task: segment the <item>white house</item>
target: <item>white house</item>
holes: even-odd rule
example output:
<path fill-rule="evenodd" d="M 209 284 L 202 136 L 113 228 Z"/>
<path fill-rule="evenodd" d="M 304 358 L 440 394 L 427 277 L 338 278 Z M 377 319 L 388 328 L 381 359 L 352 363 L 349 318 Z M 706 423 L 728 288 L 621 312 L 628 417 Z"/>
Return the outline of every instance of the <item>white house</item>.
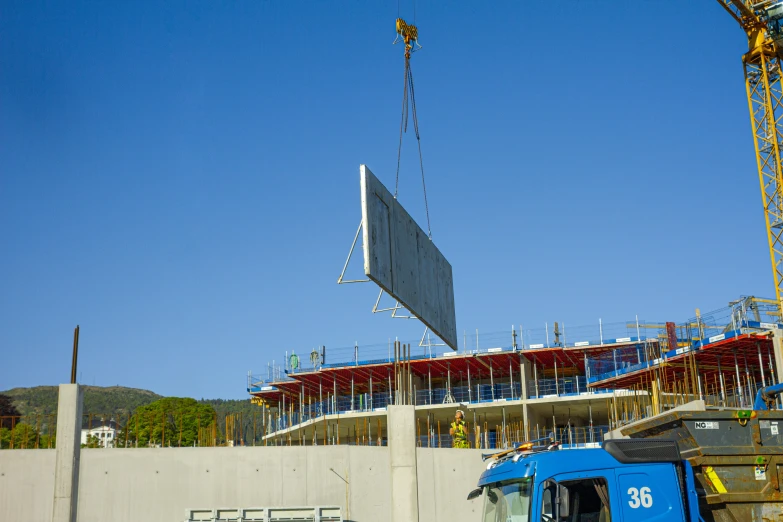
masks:
<path fill-rule="evenodd" d="M 89 429 L 81 429 L 81 444 L 87 444 L 88 436 L 92 436 L 97 438 L 101 447 L 110 448 L 114 447 L 115 440 L 117 432 L 114 421 L 110 421 L 97 426 L 95 426 Z"/>

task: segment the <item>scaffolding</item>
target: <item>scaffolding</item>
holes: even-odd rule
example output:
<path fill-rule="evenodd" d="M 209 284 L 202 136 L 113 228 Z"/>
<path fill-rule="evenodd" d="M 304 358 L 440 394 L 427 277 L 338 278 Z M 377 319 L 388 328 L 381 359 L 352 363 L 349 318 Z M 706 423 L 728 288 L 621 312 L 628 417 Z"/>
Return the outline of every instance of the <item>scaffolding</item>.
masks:
<path fill-rule="evenodd" d="M 281 373 L 271 364 L 266 376 L 248 375 L 247 392 L 266 406 L 263 441 L 267 444 L 385 444 L 385 409 L 390 405 L 414 405 L 422 428 L 418 444 L 433 447 L 450 446 L 449 417 L 456 407 L 467 409 L 471 447 L 502 448 L 519 441 L 550 436 L 565 444 L 567 435 L 576 445 L 589 443 L 575 433 L 590 433 L 597 443 L 604 432 L 699 398 L 709 406 L 749 408 L 758 387 L 778 382 L 773 344 L 774 333 L 783 330 L 778 306 L 771 300 L 745 296 L 720 309 L 696 316 L 681 323 L 634 321 L 573 327 L 560 322 L 537 329 L 511 328 L 510 332 L 478 335 L 469 342 L 467 334 L 459 352 L 439 350 L 434 344 L 390 342 L 386 345 L 330 350 L 330 356 L 342 362 L 311 361 L 311 368 L 285 367 Z"/>

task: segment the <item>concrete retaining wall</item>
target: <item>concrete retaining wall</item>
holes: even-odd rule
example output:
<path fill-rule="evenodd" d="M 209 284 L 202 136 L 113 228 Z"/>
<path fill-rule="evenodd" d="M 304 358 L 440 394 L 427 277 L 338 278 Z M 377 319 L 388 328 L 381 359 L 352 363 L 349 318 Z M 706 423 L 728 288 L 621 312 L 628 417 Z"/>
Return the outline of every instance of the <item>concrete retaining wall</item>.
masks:
<path fill-rule="evenodd" d="M 355 520 L 390 522 L 388 507 L 391 501 L 389 479 L 389 452 L 387 448 L 347 446 L 315 447 L 197 448 L 87 450 L 82 451 L 78 515 L 78 522 L 134 522 L 140 520 L 174 521 L 183 519 L 187 508 L 252 507 L 307 505 L 338 505 L 342 507 L 344 517 Z"/>
<path fill-rule="evenodd" d="M 87 449 L 81 451 L 77 522 L 135 522 L 139 520 L 182 521 L 187 508 L 253 507 L 296 505 L 341 505 L 345 519 L 360 522 L 392 522 L 391 470 L 389 448 L 353 446 L 310 447 L 182 448 L 146 449 Z M 418 448 L 417 453 L 419 520 L 430 522 L 479 522 L 481 500 L 465 501 L 484 467 L 478 450 L 433 449 Z M 55 450 L 2 450 L 0 454 L 0 521 L 51 520 L 55 462 Z M 337 474 L 349 481 L 348 486 Z"/>
<path fill-rule="evenodd" d="M 96 449 L 79 449 L 77 423 L 81 416 L 81 391 L 79 385 L 61 385 L 58 413 L 58 448 L 54 450 L 0 450 L 0 521 L 91 522 L 184 521 L 188 509 L 248 508 L 339 505 L 346 522 L 474 522 L 479 520 L 480 501 L 466 501 L 467 493 L 474 487 L 483 468 L 479 450 L 415 448 L 415 413 L 412 406 L 389 406 L 389 447 L 347 446 Z"/>
<path fill-rule="evenodd" d="M 419 520 L 423 522 L 481 522 L 482 498 L 466 501 L 467 494 L 475 488 L 479 477 L 486 468 L 486 462 L 481 461 L 482 450 L 470 449 L 452 449 L 418 448 L 417 454 L 419 513 Z"/>
<path fill-rule="evenodd" d="M 0 521 L 49 521 L 52 517 L 56 451 L 52 449 L 39 449 L 35 450 L 6 450 L 0 451 Z"/>

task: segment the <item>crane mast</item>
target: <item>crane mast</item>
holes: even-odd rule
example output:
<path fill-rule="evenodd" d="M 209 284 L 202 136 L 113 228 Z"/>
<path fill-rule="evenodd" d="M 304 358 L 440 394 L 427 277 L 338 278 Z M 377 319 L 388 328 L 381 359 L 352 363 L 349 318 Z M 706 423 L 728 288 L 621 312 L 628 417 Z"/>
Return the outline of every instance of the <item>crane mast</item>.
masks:
<path fill-rule="evenodd" d="M 754 2 L 746 0 L 717 0 L 739 24 L 747 35 L 749 50 L 742 58 L 744 67 L 746 91 L 753 135 L 772 268 L 777 302 L 783 306 L 781 299 L 783 280 L 783 195 L 783 175 L 780 150 L 783 139 L 783 85 L 781 77 L 781 50 L 783 46 L 783 0 Z"/>

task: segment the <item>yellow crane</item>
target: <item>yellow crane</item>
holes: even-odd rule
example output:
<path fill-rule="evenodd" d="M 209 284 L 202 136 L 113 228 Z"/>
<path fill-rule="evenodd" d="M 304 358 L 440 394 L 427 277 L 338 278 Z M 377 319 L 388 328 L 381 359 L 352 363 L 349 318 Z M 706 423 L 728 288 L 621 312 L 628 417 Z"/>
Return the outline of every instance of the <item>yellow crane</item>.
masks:
<path fill-rule="evenodd" d="M 748 39 L 748 51 L 742 58 L 744 68 L 746 89 L 764 211 L 777 303 L 781 306 L 781 286 L 783 282 L 783 201 L 783 176 L 780 151 L 783 141 L 783 85 L 781 81 L 781 56 L 783 52 L 783 0 L 754 1 L 744 0 L 717 0 L 738 23 L 745 32 Z"/>

